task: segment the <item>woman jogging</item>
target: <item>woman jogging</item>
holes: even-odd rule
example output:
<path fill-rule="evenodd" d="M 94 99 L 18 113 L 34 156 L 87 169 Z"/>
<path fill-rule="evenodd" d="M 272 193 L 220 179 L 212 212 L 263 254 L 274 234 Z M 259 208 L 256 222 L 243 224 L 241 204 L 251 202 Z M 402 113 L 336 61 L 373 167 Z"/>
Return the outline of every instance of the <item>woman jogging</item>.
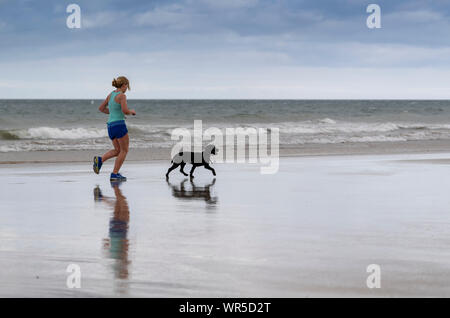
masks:
<path fill-rule="evenodd" d="M 128 109 L 126 97 L 125 93 L 130 87 L 128 79 L 123 75 L 112 81 L 112 85 L 116 88 L 105 100 L 99 107 L 99 111 L 109 115 L 109 119 L 107 123 L 108 134 L 112 142 L 114 149 L 107 152 L 102 156 L 95 156 L 94 161 L 93 170 L 97 175 L 100 171 L 101 167 L 104 162 L 113 157 L 117 157 L 115 161 L 114 169 L 110 177 L 110 181 L 126 181 L 126 177 L 122 176 L 119 171 L 127 155 L 129 146 L 129 140 L 128 131 L 125 122 L 125 115 L 137 115 L 134 109 Z"/>

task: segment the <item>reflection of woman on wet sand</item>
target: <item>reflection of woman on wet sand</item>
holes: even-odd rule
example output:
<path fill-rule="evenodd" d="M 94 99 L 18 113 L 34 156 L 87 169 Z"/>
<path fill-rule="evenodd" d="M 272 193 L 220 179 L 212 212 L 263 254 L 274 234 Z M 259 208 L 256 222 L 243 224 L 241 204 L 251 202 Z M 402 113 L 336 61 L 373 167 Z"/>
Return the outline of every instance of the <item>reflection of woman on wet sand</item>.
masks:
<path fill-rule="evenodd" d="M 114 209 L 113 215 L 110 221 L 109 232 L 109 238 L 104 240 L 104 248 L 109 251 L 109 257 L 116 260 L 114 267 L 116 277 L 123 279 L 128 278 L 128 263 L 129 265 L 128 254 L 129 242 L 127 238 L 129 215 L 129 207 L 125 196 L 123 196 L 118 184 L 112 184 L 116 198 L 107 197 L 103 196 L 99 187 L 97 186 L 94 190 L 94 196 L 97 201 L 102 201 L 106 203 Z"/>

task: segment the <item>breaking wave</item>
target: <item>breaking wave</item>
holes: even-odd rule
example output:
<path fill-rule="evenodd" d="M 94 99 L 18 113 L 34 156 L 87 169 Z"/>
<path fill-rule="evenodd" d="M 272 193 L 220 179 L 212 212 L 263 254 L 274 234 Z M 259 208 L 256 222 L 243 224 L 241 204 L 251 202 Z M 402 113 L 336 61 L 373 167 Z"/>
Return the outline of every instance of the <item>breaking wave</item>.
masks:
<path fill-rule="evenodd" d="M 234 122 L 216 124 L 225 136 L 225 128 L 263 128 L 268 129 L 279 128 L 280 145 L 311 144 L 358 143 L 383 142 L 394 142 L 416 140 L 434 140 L 441 139 L 450 140 L 450 124 L 441 123 L 375 122 L 362 122 L 342 121 L 330 118 L 323 119 L 272 123 L 262 123 L 246 124 Z M 0 152 L 56 150 L 81 149 L 105 149 L 110 147 L 111 143 L 105 126 L 99 127 L 53 127 L 41 126 L 19 129 L 0 130 Z M 130 135 L 130 146 L 136 148 L 169 147 L 176 143 L 171 137 L 172 129 L 179 128 L 193 129 L 193 123 L 178 127 L 174 125 L 135 123 L 127 124 Z M 215 125 L 204 123 L 203 131 Z"/>
<path fill-rule="evenodd" d="M 74 139 L 99 138 L 106 137 L 107 133 L 106 129 L 88 128 L 66 128 L 44 127 L 35 127 L 31 128 L 25 129 L 8 130 L 0 131 L 0 135 L 1 139 L 9 140 L 20 139 Z"/>

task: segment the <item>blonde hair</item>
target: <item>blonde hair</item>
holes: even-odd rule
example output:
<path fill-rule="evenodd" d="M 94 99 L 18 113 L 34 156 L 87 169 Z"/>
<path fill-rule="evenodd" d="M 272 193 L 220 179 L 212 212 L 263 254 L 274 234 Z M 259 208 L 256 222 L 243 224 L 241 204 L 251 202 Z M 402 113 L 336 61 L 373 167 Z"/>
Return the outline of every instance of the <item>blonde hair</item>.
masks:
<path fill-rule="evenodd" d="M 128 85 L 128 89 L 131 90 L 130 84 L 128 79 L 127 78 L 123 76 L 120 76 L 112 80 L 112 86 L 118 88 L 122 87 L 125 83 L 126 84 Z"/>

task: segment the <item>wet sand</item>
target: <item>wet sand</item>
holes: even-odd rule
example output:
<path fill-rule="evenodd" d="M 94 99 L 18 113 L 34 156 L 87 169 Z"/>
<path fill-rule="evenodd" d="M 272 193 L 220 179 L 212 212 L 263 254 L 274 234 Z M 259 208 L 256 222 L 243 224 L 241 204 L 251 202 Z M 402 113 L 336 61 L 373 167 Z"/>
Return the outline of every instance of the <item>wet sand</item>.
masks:
<path fill-rule="evenodd" d="M 279 154 L 282 157 L 302 157 L 338 155 L 354 155 L 405 154 L 440 153 L 448 153 L 450 146 L 449 140 L 427 140 L 425 141 L 374 142 L 359 143 L 351 142 L 331 144 L 326 144 L 280 145 Z M 0 152 L 0 164 L 19 164 L 42 163 L 53 163 L 57 162 L 62 163 L 75 162 L 82 163 L 86 162 L 86 158 L 91 158 L 94 156 L 103 154 L 110 149 L 87 150 L 78 150 L 50 151 L 14 152 Z M 155 147 L 146 149 L 136 149 L 133 146 L 127 157 L 128 162 L 133 161 L 140 161 L 169 160 L 172 148 Z M 224 158 L 226 151 L 222 151 Z"/>
<path fill-rule="evenodd" d="M 93 174 L 90 164 L 2 164 L 0 169 L 3 179 L 0 195 L 0 297 L 43 297 L 305 297 L 324 296 L 351 297 L 450 296 L 450 207 L 449 190 L 450 153 L 432 154 L 298 157 L 281 159 L 279 173 L 272 175 L 260 175 L 259 165 L 241 164 L 216 164 L 216 181 L 208 170 L 198 169 L 193 183 L 174 170 L 168 183 L 163 176 L 169 164 L 160 161 L 144 162 L 127 162 L 122 171 L 129 179 L 119 187 L 112 186 L 108 178 L 113 162 L 105 164 L 100 175 Z M 366 285 L 368 264 L 381 265 L 381 289 L 369 289 Z M 75 263 L 81 268 L 81 289 L 68 289 L 66 267 Z"/>

